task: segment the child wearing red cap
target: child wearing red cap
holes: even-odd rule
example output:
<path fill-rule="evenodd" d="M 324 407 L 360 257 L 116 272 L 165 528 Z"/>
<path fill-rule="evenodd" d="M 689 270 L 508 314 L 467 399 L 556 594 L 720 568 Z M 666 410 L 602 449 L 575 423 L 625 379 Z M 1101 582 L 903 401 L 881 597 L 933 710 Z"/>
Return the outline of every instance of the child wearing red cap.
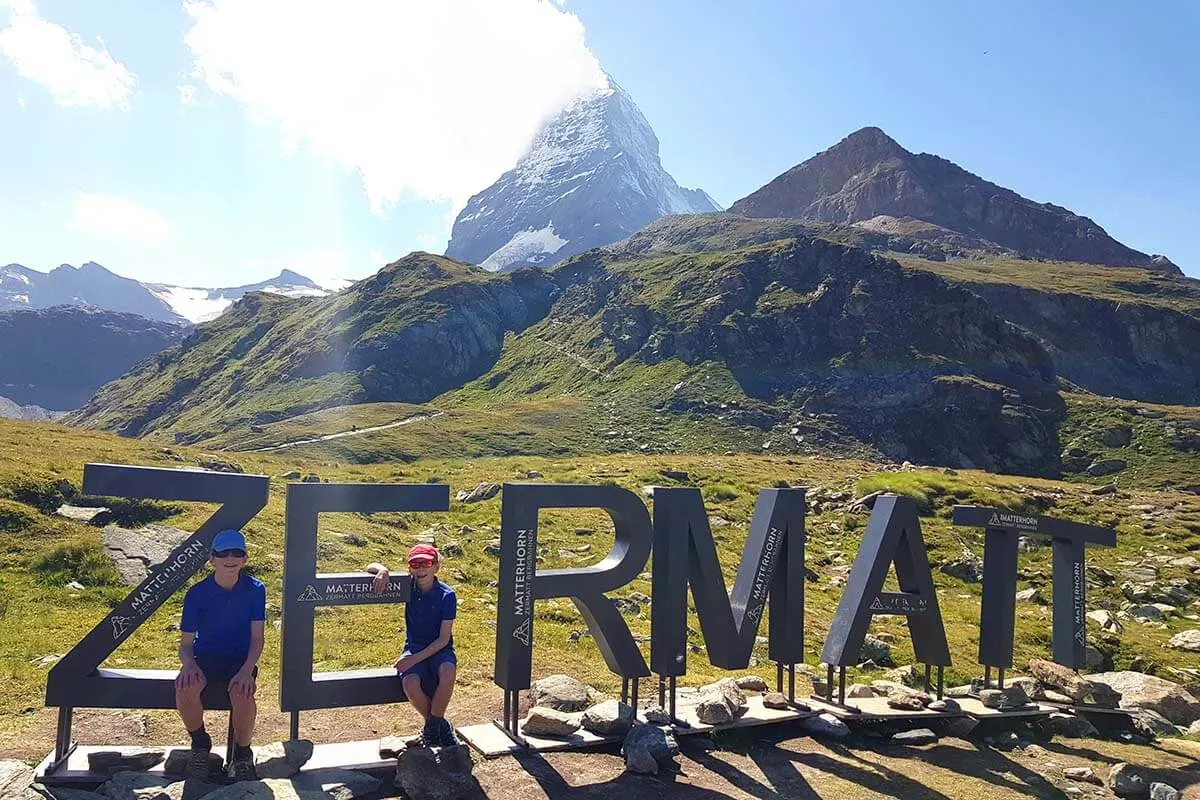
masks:
<path fill-rule="evenodd" d="M 457 599 L 454 589 L 436 578 L 441 561 L 437 549 L 430 544 L 418 544 L 411 549 L 407 558 L 411 584 L 410 594 L 405 608 L 405 627 L 406 639 L 403 653 L 394 665 L 400 676 L 405 693 L 412 705 L 424 718 L 422 740 L 426 746 L 453 746 L 459 743 L 445 715 L 453 691 L 457 661 L 453 646 L 452 630 L 457 608 Z M 375 575 L 373 586 L 376 593 L 382 593 L 387 587 L 389 576 L 388 568 L 379 563 L 372 563 L 365 569 Z"/>

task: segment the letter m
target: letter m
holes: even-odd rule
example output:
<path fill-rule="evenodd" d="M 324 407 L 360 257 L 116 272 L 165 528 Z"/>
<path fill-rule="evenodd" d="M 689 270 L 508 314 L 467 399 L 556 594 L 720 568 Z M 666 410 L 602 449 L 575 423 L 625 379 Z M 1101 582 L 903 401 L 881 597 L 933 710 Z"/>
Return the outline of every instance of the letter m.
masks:
<path fill-rule="evenodd" d="M 772 489 L 760 491 L 750 529 L 731 595 L 727 594 L 710 527 L 699 490 L 692 488 L 655 488 L 654 494 L 653 531 L 651 670 L 663 676 L 685 675 L 687 654 L 687 591 L 690 586 L 710 662 L 721 669 L 747 668 L 766 603 L 770 597 L 770 658 L 783 665 L 803 662 L 805 489 Z"/>

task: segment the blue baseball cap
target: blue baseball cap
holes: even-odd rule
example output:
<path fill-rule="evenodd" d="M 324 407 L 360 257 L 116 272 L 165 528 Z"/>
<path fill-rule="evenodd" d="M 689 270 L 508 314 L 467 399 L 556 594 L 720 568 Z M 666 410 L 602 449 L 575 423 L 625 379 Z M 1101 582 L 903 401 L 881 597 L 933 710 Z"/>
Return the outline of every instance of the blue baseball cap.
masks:
<path fill-rule="evenodd" d="M 215 536 L 212 542 L 211 551 L 216 552 L 233 549 L 237 549 L 246 552 L 246 543 L 243 534 L 237 530 L 228 529 L 220 532 Z"/>

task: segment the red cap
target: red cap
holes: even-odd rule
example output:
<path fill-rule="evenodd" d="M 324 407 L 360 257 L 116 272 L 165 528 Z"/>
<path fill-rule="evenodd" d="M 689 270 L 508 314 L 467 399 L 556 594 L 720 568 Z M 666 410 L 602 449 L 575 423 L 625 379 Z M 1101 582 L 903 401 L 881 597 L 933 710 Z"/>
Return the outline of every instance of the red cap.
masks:
<path fill-rule="evenodd" d="M 415 558 L 428 558 L 436 562 L 440 561 L 439 553 L 433 545 L 421 543 L 423 544 L 418 544 L 411 548 L 408 554 L 407 560 L 411 561 Z"/>

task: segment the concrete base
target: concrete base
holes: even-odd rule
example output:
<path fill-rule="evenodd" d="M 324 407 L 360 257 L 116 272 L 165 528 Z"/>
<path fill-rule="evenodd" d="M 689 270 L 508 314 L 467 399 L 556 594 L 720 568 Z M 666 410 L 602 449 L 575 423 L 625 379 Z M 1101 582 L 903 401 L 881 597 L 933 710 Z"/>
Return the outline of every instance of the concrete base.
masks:
<path fill-rule="evenodd" d="M 928 710 L 916 711 L 896 709 L 887 705 L 887 699 L 883 697 L 857 698 L 849 699 L 843 707 L 835 702 L 831 703 L 812 696 L 804 701 L 817 713 L 829 713 L 846 722 L 856 721 L 892 721 L 946 719 L 965 716 L 966 712 L 962 710 L 954 711 L 944 711 Z"/>
<path fill-rule="evenodd" d="M 1018 709 L 1006 709 L 1002 710 L 986 707 L 979 699 L 969 698 L 954 698 L 960 707 L 967 715 L 980 720 L 1045 717 L 1055 712 L 1055 708 L 1039 703 L 1033 703 Z"/>
<path fill-rule="evenodd" d="M 379 739 L 315 745 L 312 757 L 302 768 L 302 772 L 328 768 L 337 768 L 357 770 L 389 769 L 395 767 L 395 759 L 381 759 L 379 755 Z M 142 746 L 116 746 L 80 745 L 71 753 L 66 762 L 51 774 L 45 774 L 53 759 L 52 752 L 36 767 L 35 774 L 37 782 L 47 785 L 93 785 L 105 782 L 110 777 L 107 773 L 90 771 L 87 754 L 102 751 L 134 752 L 155 749 Z M 175 749 L 186 749 L 186 744 L 163 748 L 164 760 L 154 767 L 143 772 L 153 775 L 163 775 L 163 769 L 166 754 Z M 214 743 L 213 752 L 224 755 L 225 743 Z M 184 780 L 181 776 L 172 776 L 174 780 Z"/>

